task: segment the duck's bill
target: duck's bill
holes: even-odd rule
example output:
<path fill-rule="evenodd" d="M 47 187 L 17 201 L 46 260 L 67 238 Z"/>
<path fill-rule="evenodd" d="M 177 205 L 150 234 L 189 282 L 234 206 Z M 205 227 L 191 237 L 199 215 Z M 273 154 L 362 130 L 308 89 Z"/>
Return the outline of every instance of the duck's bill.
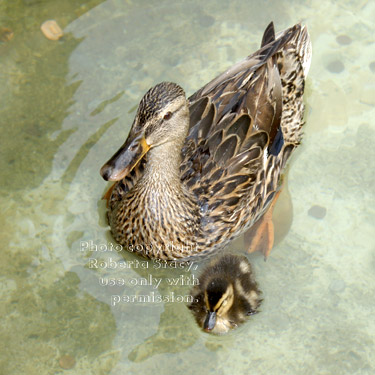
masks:
<path fill-rule="evenodd" d="M 216 312 L 208 312 L 208 313 L 204 322 L 203 327 L 206 332 L 209 332 L 213 330 L 215 326 L 216 322 Z"/>
<path fill-rule="evenodd" d="M 104 164 L 100 171 L 101 176 L 107 181 L 118 181 L 122 179 L 127 176 L 138 163 L 147 152 L 150 148 L 145 139 L 143 134 L 139 134 L 138 136 L 134 137 L 128 138 L 124 144 L 113 156 L 113 157 Z"/>

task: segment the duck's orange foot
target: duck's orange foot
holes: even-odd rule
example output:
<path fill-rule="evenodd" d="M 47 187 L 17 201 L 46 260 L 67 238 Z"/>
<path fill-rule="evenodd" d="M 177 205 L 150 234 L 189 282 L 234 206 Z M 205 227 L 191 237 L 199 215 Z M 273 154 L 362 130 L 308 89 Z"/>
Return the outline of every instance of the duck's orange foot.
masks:
<path fill-rule="evenodd" d="M 111 186 L 106 192 L 101 199 L 106 200 L 106 205 L 108 209 L 110 200 L 113 190 L 116 185 L 116 183 L 113 183 Z"/>
<path fill-rule="evenodd" d="M 274 242 L 274 226 L 272 220 L 272 209 L 269 209 L 249 230 L 245 233 L 244 238 L 245 245 L 248 246 L 247 250 L 250 254 L 255 251 L 259 251 L 264 254 L 264 259 L 267 259 L 272 249 Z"/>
<path fill-rule="evenodd" d="M 248 252 L 251 253 L 255 251 L 259 251 L 263 253 L 265 261 L 267 259 L 271 251 L 274 244 L 275 235 L 274 234 L 274 225 L 272 220 L 273 212 L 275 204 L 279 197 L 282 190 L 282 187 L 275 195 L 273 200 L 268 209 L 258 221 L 245 233 L 244 238 L 244 242 Z"/>

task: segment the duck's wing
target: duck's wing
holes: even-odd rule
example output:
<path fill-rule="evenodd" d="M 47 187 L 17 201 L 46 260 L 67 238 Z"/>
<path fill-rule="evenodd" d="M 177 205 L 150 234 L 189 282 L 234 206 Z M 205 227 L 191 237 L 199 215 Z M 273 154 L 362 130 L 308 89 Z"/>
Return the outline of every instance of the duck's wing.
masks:
<path fill-rule="evenodd" d="M 277 57 L 302 26 L 297 25 L 285 31 L 276 39 L 272 22 L 265 31 L 260 50 L 236 64 L 203 87 L 190 98 L 190 116 L 191 126 L 182 151 L 183 161 L 181 168 L 182 178 L 186 185 L 201 201 L 201 206 L 210 211 L 220 206 L 229 210 L 237 205 L 240 200 L 254 183 L 261 172 L 268 154 L 277 155 L 284 143 L 280 125 L 282 113 L 283 99 L 281 83 L 277 61 Z"/>

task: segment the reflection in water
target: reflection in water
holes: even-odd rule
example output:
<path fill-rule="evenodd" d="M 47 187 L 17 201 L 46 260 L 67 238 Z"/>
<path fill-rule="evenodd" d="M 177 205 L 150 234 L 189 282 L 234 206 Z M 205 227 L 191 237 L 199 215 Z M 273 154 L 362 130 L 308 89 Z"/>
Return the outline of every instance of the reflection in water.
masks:
<path fill-rule="evenodd" d="M 268 374 L 313 372 L 351 374 L 357 372 L 373 374 L 375 331 L 372 300 L 368 296 L 374 294 L 373 214 L 374 176 L 368 160 L 373 160 L 374 126 L 370 120 L 374 117 L 373 55 L 370 51 L 374 30 L 372 19 L 373 2 L 348 0 L 323 4 L 314 0 L 309 5 L 282 1 L 274 3 L 255 2 L 244 8 L 242 2 L 156 2 L 88 1 L 79 7 L 76 1 L 40 1 L 0 2 L 0 27 L 11 29 L 15 35 L 8 41 L 0 41 L 1 70 L 0 75 L 0 118 L 2 135 L 0 139 L 1 211 L 0 313 L 3 323 L 0 328 L 0 374 L 49 374 L 61 371 L 60 358 L 67 354 L 75 358 L 74 374 L 159 374 L 208 372 L 218 374 L 255 372 Z M 100 277 L 141 277 L 149 274 L 134 268 L 128 270 L 92 269 L 85 267 L 90 257 L 105 258 L 109 254 L 80 251 L 80 241 L 111 243 L 105 220 L 105 203 L 97 201 L 105 189 L 98 172 L 102 161 L 111 156 L 105 151 L 120 146 L 135 114 L 129 112 L 151 85 L 164 80 L 175 81 L 183 86 L 189 94 L 251 50 L 257 49 L 262 32 L 271 19 L 279 30 L 300 20 L 307 24 L 313 40 L 314 58 L 306 88 L 308 108 L 306 134 L 290 170 L 289 187 L 293 203 L 293 225 L 265 263 L 262 257 L 250 255 L 263 294 L 262 313 L 225 337 L 212 337 L 200 331 L 190 313 L 183 304 L 132 303 L 110 306 L 111 295 L 134 294 L 136 287 L 104 287 L 99 284 Z M 55 19 L 64 30 L 65 36 L 57 42 L 46 40 L 39 27 L 46 19 Z M 308 211 L 315 206 L 325 207 L 326 215 L 319 219 Z M 171 289 L 161 284 L 156 292 L 168 294 Z M 237 242 L 233 248 L 243 249 L 242 243 Z M 169 270 L 159 277 L 175 274 Z"/>

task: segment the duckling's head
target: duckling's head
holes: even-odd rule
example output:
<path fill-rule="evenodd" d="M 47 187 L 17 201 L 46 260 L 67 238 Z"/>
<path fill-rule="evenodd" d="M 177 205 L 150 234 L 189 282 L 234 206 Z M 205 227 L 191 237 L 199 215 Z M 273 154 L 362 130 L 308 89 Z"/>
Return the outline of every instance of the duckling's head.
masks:
<path fill-rule="evenodd" d="M 189 307 L 193 314 L 199 326 L 207 332 L 215 334 L 224 334 L 246 321 L 247 317 L 256 313 L 261 301 L 260 296 L 261 292 L 258 287 L 253 275 L 251 266 L 246 257 L 230 254 L 226 254 L 214 260 L 203 271 L 199 277 L 199 285 L 194 286 L 191 292 L 193 300 Z"/>
<path fill-rule="evenodd" d="M 187 134 L 189 126 L 189 109 L 184 90 L 179 85 L 169 82 L 163 82 L 151 88 L 146 94 L 145 94 L 140 103 L 131 129 L 126 141 L 110 160 L 105 163 L 100 172 L 102 176 L 105 180 L 118 181 L 125 177 L 138 163 L 151 148 L 155 148 L 169 142 L 182 144 Z"/>
<path fill-rule="evenodd" d="M 225 279 L 219 278 L 213 278 L 208 284 L 204 296 L 204 300 L 207 313 L 203 325 L 203 329 L 207 332 L 222 333 L 226 332 L 231 328 L 233 328 L 233 323 L 230 322 L 227 317 L 228 313 L 233 306 L 234 298 L 234 289 L 232 283 Z"/>

